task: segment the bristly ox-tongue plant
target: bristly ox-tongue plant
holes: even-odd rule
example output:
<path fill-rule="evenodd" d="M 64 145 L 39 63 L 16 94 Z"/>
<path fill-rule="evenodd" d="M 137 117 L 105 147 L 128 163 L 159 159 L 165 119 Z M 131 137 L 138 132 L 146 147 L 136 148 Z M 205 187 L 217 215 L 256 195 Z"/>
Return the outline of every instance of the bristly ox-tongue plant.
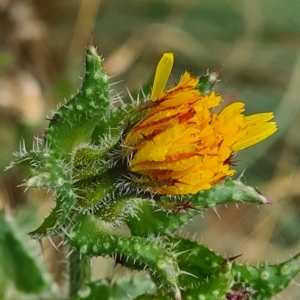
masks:
<path fill-rule="evenodd" d="M 11 166 L 22 164 L 30 166 L 31 175 L 23 185 L 27 188 L 45 188 L 53 191 L 55 196 L 55 207 L 36 230 L 29 233 L 34 240 L 60 235 L 63 240 L 63 246 L 70 251 L 66 259 L 69 264 L 69 299 L 184 299 L 215 300 L 270 299 L 288 286 L 300 270 L 299 254 L 280 264 L 270 265 L 248 266 L 236 262 L 234 257 L 224 257 L 196 241 L 179 237 L 175 232 L 192 217 L 204 210 L 226 203 L 240 203 L 269 204 L 269 200 L 239 179 L 235 180 L 229 178 L 235 174 L 233 159 L 236 152 L 262 141 L 274 133 L 277 127 L 272 113 L 261 113 L 245 116 L 243 102 L 232 103 L 216 113 L 214 109 L 221 103 L 223 97 L 212 90 L 218 76 L 213 72 L 197 77 L 185 71 L 176 85 L 166 88 L 174 60 L 172 53 L 164 53 L 157 67 L 151 93 L 135 102 L 132 97 L 127 101 L 114 96 L 100 57 L 94 46 L 87 47 L 85 76 L 79 92 L 53 114 L 42 140 L 31 151 L 22 146 Z M 113 257 L 116 263 L 134 270 L 147 270 L 151 277 L 132 276 L 123 280 L 91 280 L 89 271 L 91 257 Z M 129 228 L 130 234 L 124 234 L 123 226 Z"/>

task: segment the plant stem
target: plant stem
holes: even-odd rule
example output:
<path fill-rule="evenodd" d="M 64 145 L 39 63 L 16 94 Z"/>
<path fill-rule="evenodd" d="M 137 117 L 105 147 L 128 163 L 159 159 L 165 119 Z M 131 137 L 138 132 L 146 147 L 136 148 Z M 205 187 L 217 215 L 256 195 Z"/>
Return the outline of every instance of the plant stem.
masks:
<path fill-rule="evenodd" d="M 91 264 L 90 257 L 83 255 L 76 251 L 75 251 L 68 257 L 69 267 L 69 293 L 70 297 L 74 296 L 78 291 L 80 289 L 87 283 L 90 282 L 91 278 Z"/>

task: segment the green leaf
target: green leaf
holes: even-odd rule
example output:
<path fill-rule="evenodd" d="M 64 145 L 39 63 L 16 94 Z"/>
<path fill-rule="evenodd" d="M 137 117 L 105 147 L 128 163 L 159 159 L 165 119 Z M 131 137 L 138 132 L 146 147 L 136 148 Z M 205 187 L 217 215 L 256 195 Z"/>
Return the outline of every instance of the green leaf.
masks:
<path fill-rule="evenodd" d="M 172 251 L 178 254 L 177 259 L 178 265 L 181 271 L 184 271 L 191 274 L 181 274 L 179 278 L 179 282 L 181 287 L 185 289 L 188 288 L 194 288 L 200 285 L 209 278 L 215 275 L 228 261 L 228 259 L 224 258 L 213 251 L 207 247 L 198 243 L 198 242 L 176 237 L 168 237 L 169 241 L 173 243 Z"/>
<path fill-rule="evenodd" d="M 170 234 L 178 229 L 190 219 L 201 211 L 208 208 L 213 208 L 218 205 L 230 203 L 243 203 L 266 204 L 271 203 L 271 202 L 251 186 L 245 185 L 241 180 L 235 180 L 227 179 L 222 182 L 211 189 L 206 191 L 202 191 L 194 195 L 183 197 L 178 199 L 174 198 L 162 197 L 157 200 L 157 206 L 154 206 L 149 202 L 144 201 L 137 212 L 137 216 L 140 220 L 139 222 L 134 218 L 128 218 L 126 222 L 132 233 L 134 235 L 144 236 L 149 234 L 158 235 L 164 233 Z M 163 210 L 160 210 L 159 206 L 161 206 Z"/>
<path fill-rule="evenodd" d="M 63 227 L 69 222 L 74 207 L 77 201 L 78 196 L 75 192 L 75 188 L 73 184 L 73 180 L 68 169 L 68 166 L 62 161 L 50 155 L 46 160 L 42 167 L 35 171 L 36 174 L 27 181 L 26 186 L 29 187 L 39 187 L 52 189 L 57 193 L 56 204 L 55 208 L 51 212 L 50 214 L 39 227 L 39 228 L 30 233 L 31 237 L 39 239 L 41 237 L 54 235 L 60 232 Z"/>
<path fill-rule="evenodd" d="M 100 280 L 93 282 L 88 285 L 80 290 L 79 290 L 77 294 L 72 297 L 71 300 L 95 300 L 99 298 L 99 295 L 101 295 L 101 299 L 106 300 L 110 300 L 111 288 L 108 282 Z"/>
<path fill-rule="evenodd" d="M 155 289 L 155 285 L 150 279 L 142 278 L 136 278 L 130 277 L 128 278 L 120 278 L 113 282 L 113 283 L 102 280 L 99 280 L 91 283 L 81 290 L 78 293 L 72 300 L 92 300 L 99 299 L 99 295 L 101 295 L 101 300 L 129 300 L 133 299 L 139 295 L 148 292 L 153 292 Z"/>
<path fill-rule="evenodd" d="M 171 300 L 174 298 L 171 298 L 171 297 L 167 295 L 155 294 L 144 294 L 139 296 L 133 299 L 138 300 Z"/>
<path fill-rule="evenodd" d="M 192 197 L 191 204 L 196 206 L 198 208 L 211 208 L 221 204 L 236 203 L 270 204 L 271 202 L 253 187 L 246 185 L 240 180 L 236 180 L 226 179 L 221 183 L 213 187 L 212 189 L 200 192 Z"/>
<path fill-rule="evenodd" d="M 46 291 L 50 291 L 50 283 L 46 276 L 49 276 L 46 270 L 39 264 L 36 256 L 32 254 L 28 246 L 17 235 L 12 222 L 6 219 L 3 212 L 0 212 L 0 276 L 5 276 L 6 279 L 0 278 L 1 283 L 8 281 L 9 282 L 13 282 L 16 288 L 23 293 L 39 294 Z M 3 293 L 3 287 L 1 284 L 0 292 Z"/>
<path fill-rule="evenodd" d="M 132 109 L 133 104 L 129 103 L 123 103 L 122 102 L 121 107 L 113 108 L 112 109 L 110 113 L 109 118 L 102 121 L 101 124 L 97 125 L 93 133 L 93 138 L 92 138 L 95 143 L 96 144 L 100 144 L 101 146 L 101 139 L 98 139 L 106 135 L 113 136 L 119 136 L 123 128 L 124 130 L 125 125 L 124 121 L 127 116 Z"/>
<path fill-rule="evenodd" d="M 135 269 L 147 269 L 151 271 L 153 277 L 166 292 L 174 296 L 175 299 L 180 299 L 180 292 L 178 282 L 179 269 L 176 260 L 176 256 L 167 249 L 166 245 L 159 240 L 148 239 L 139 237 L 128 237 L 115 235 L 114 228 L 109 227 L 108 223 L 99 221 L 94 216 L 78 216 L 75 225 L 65 238 L 73 248 L 85 255 L 98 256 L 104 256 L 109 255 L 118 261 L 122 261 L 125 266 Z"/>
<path fill-rule="evenodd" d="M 182 293 L 183 295 L 183 299 L 190 300 L 196 299 L 205 300 L 224 300 L 229 289 L 233 282 L 233 276 L 231 270 L 231 262 L 226 262 L 214 275 L 208 278 L 204 281 L 196 288 L 188 289 Z"/>
<path fill-rule="evenodd" d="M 181 271 L 179 278 L 179 282 L 182 289 L 182 299 L 193 300 L 193 299 L 214 300 L 224 300 L 227 293 L 234 282 L 234 279 L 232 271 L 232 263 L 230 259 L 226 259 L 221 256 L 216 254 L 205 246 L 193 241 L 175 237 L 169 237 L 168 240 L 173 243 L 172 251 L 177 252 L 177 257 L 178 265 Z M 171 299 L 159 293 L 152 295 L 142 295 L 137 298 L 141 300 L 152 299 L 158 300 Z"/>
<path fill-rule="evenodd" d="M 279 264 L 269 265 L 262 265 L 257 267 L 247 266 L 237 263 L 233 262 L 233 272 L 235 279 L 237 283 L 233 289 L 236 290 L 248 288 L 254 291 L 253 296 L 255 300 L 265 300 L 270 299 L 286 288 L 297 275 L 300 271 L 300 253 L 288 260 Z"/>
<path fill-rule="evenodd" d="M 85 75 L 82 86 L 78 94 L 72 98 L 69 102 L 62 106 L 53 116 L 45 135 L 45 142 L 56 155 L 60 157 L 67 157 L 72 151 L 75 146 L 88 142 L 96 126 L 103 120 L 108 119 L 110 105 L 109 86 L 108 82 L 109 78 L 106 74 L 102 64 L 102 58 L 98 55 L 95 47 L 91 45 L 87 48 L 86 57 L 86 66 Z"/>

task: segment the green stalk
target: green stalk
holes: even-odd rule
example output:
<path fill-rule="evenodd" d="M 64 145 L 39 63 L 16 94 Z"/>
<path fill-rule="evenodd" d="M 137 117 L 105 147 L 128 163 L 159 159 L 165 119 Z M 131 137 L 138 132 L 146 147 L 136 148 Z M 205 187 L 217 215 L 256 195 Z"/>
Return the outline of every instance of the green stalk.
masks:
<path fill-rule="evenodd" d="M 90 257 L 88 256 L 83 255 L 76 251 L 74 251 L 68 256 L 69 272 L 69 296 L 71 297 L 77 294 L 78 291 L 91 281 L 91 264 Z"/>

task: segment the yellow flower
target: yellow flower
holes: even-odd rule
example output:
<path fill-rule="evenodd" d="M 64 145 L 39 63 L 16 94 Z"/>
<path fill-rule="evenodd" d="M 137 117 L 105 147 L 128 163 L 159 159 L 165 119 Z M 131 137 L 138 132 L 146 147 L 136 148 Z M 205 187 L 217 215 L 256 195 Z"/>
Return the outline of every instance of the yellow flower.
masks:
<path fill-rule="evenodd" d="M 129 163 L 129 171 L 141 174 L 148 184 L 148 190 L 155 193 L 173 195 L 194 194 L 202 190 L 208 189 L 228 176 L 234 175 L 236 171 L 230 168 L 232 164 L 231 160 L 236 151 L 249 147 L 265 139 L 274 133 L 277 129 L 276 122 L 268 122 L 274 117 L 272 113 L 261 113 L 248 116 L 243 115 L 245 105 L 241 102 L 236 102 L 227 106 L 219 113 L 212 112 L 212 108 L 218 106 L 222 100 L 221 96 L 213 92 L 203 96 L 197 88 L 199 79 L 191 76 L 189 72 L 185 72 L 177 85 L 165 91 L 165 86 L 169 78 L 173 64 L 173 53 L 165 53 L 157 66 L 152 92 L 150 99 L 153 103 L 139 122 L 132 127 L 125 138 L 124 145 L 127 149 L 131 149 L 132 153 Z"/>

